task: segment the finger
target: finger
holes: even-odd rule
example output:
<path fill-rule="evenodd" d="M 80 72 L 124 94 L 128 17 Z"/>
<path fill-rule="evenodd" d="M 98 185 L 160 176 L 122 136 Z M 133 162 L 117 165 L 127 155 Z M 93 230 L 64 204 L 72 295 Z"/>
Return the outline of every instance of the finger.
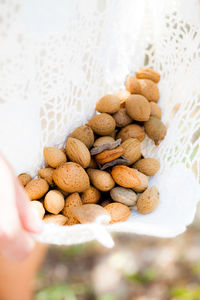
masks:
<path fill-rule="evenodd" d="M 20 220 L 23 227 L 23 228 L 29 232 L 35 233 L 39 233 L 42 231 L 43 227 L 43 222 L 40 220 L 38 215 L 36 211 L 31 207 L 30 202 L 30 201 L 23 188 L 18 182 L 16 179 L 16 203 L 19 215 Z"/>
<path fill-rule="evenodd" d="M 21 229 L 19 228 L 18 230 L 9 234 L 5 231 L 0 234 L 0 245 L 1 253 L 8 258 L 14 261 L 21 261 L 25 259 L 31 252 L 35 244 L 33 238 L 27 233 Z"/>

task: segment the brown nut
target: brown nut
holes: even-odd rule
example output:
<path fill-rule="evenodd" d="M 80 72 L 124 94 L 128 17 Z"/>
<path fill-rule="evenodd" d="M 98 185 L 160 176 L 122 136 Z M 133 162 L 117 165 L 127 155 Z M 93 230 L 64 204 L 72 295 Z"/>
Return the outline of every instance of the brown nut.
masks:
<path fill-rule="evenodd" d="M 89 166 L 91 158 L 90 152 L 89 151 L 85 144 L 78 139 L 70 137 L 67 139 L 66 146 L 66 153 L 69 159 L 73 162 L 75 162 L 79 164 L 84 168 L 86 168 Z"/>
<path fill-rule="evenodd" d="M 162 121 L 154 117 L 150 117 L 150 119 L 144 123 L 145 132 L 147 133 L 148 137 L 154 141 L 157 146 L 159 144 L 161 140 L 163 140 L 167 132 L 166 128 Z"/>
<path fill-rule="evenodd" d="M 138 176 L 135 171 L 133 169 L 123 165 L 114 166 L 111 173 L 114 180 L 117 184 L 123 187 L 131 188 L 135 188 L 137 186 L 141 184 L 141 182 Z"/>
<path fill-rule="evenodd" d="M 155 118 L 161 119 L 161 108 L 158 106 L 159 105 L 154 102 L 150 102 L 150 107 L 151 109 L 150 116 L 157 117 Z"/>
<path fill-rule="evenodd" d="M 66 162 L 68 163 L 64 163 L 57 168 L 54 172 L 53 175 L 53 179 L 57 186 L 62 189 L 62 190 L 70 193 L 77 192 L 82 192 L 89 188 L 89 178 L 87 174 L 83 168 L 79 165 L 77 163 L 71 162 Z"/>
<path fill-rule="evenodd" d="M 54 169 L 49 167 L 50 168 L 46 168 L 40 169 L 38 171 L 38 175 L 42 178 L 46 180 L 50 186 L 53 186 L 54 185 L 53 180 L 53 175 Z"/>
<path fill-rule="evenodd" d="M 83 204 L 93 203 L 94 204 L 98 203 L 100 199 L 101 195 L 101 194 L 95 187 L 91 186 L 86 191 L 82 193 L 81 197 Z"/>
<path fill-rule="evenodd" d="M 32 179 L 30 175 L 26 173 L 21 173 L 23 174 L 18 175 L 18 179 L 23 186 L 26 186 Z"/>
<path fill-rule="evenodd" d="M 144 191 L 148 188 L 148 177 L 142 173 L 135 169 L 134 168 L 135 173 L 136 173 L 140 180 L 140 184 L 133 188 L 135 192 L 136 191 L 138 193 L 140 193 Z"/>
<path fill-rule="evenodd" d="M 72 209 L 72 211 L 75 216 L 79 221 L 82 224 L 90 223 L 94 223 L 94 222 L 107 224 L 110 220 L 110 216 L 108 212 L 101 206 L 97 204 L 85 204 L 80 207 L 76 207 Z"/>
<path fill-rule="evenodd" d="M 108 172 L 95 169 L 88 169 L 87 172 L 92 183 L 98 190 L 103 191 L 108 191 L 114 187 L 115 183 L 111 176 Z"/>
<path fill-rule="evenodd" d="M 60 214 L 56 215 L 47 214 L 49 215 L 45 215 L 44 220 L 43 218 L 44 223 L 49 224 L 56 224 L 61 226 L 66 224 L 67 220 L 67 217 L 64 216 Z"/>
<path fill-rule="evenodd" d="M 133 166 L 133 167 L 147 176 L 151 176 L 155 175 L 158 171 L 160 167 L 160 165 L 159 161 L 153 158 L 145 158 L 136 162 Z"/>
<path fill-rule="evenodd" d="M 139 121 L 146 121 L 149 119 L 150 115 L 150 106 L 149 102 L 144 96 L 136 94 L 132 95 L 130 95 L 126 101 L 126 111 L 129 116 L 134 120 Z"/>
<path fill-rule="evenodd" d="M 114 118 L 110 115 L 106 113 L 96 114 L 88 123 L 88 127 L 89 125 L 95 133 L 99 135 L 105 136 L 109 135 L 115 130 L 116 124 Z"/>
<path fill-rule="evenodd" d="M 66 156 L 63 152 L 62 150 L 58 149 L 55 147 L 47 147 L 45 148 L 44 149 L 44 156 L 45 160 L 50 167 L 57 168 L 61 163 L 66 162 Z"/>
<path fill-rule="evenodd" d="M 157 102 L 158 101 L 160 96 L 158 87 L 156 83 L 151 80 L 145 79 L 138 79 L 140 86 L 140 90 L 139 94 L 140 94 L 147 98 L 148 102 L 149 101 Z"/>
<path fill-rule="evenodd" d="M 141 156 L 141 144 L 139 140 L 134 138 L 130 138 L 126 140 L 121 144 L 121 146 L 124 150 L 123 157 L 127 158 L 129 161 L 130 162 L 126 164 L 129 165 L 130 165 L 137 161 Z"/>
<path fill-rule="evenodd" d="M 125 102 L 130 94 L 130 92 L 126 90 L 121 90 L 114 95 L 117 95 L 120 99 L 120 107 L 123 108 L 125 107 Z"/>
<path fill-rule="evenodd" d="M 148 79 L 154 81 L 156 83 L 158 83 L 160 79 L 160 74 L 152 69 L 150 68 L 142 68 L 144 69 L 140 69 L 136 74 L 136 77 L 139 79 Z"/>
<path fill-rule="evenodd" d="M 86 145 L 89 150 L 92 146 L 94 142 L 94 134 L 92 130 L 89 126 L 84 125 L 75 129 L 69 136 L 73 138 L 75 138 L 79 140 Z"/>
<path fill-rule="evenodd" d="M 124 149 L 120 146 L 114 149 L 108 150 L 104 150 L 104 151 L 100 153 L 95 156 L 95 160 L 100 164 L 104 164 L 113 160 L 119 157 L 124 154 Z"/>
<path fill-rule="evenodd" d="M 116 112 L 120 109 L 120 98 L 118 96 L 111 94 L 107 94 L 98 100 L 96 104 L 96 110 L 99 112 L 103 113 L 107 113 L 112 114 Z"/>
<path fill-rule="evenodd" d="M 31 201 L 32 200 L 36 200 L 41 198 L 45 195 L 49 188 L 47 181 L 41 178 L 37 178 L 32 180 L 25 186 L 25 191 L 26 191 Z"/>
<path fill-rule="evenodd" d="M 111 197 L 114 201 L 119 202 L 127 206 L 134 206 L 136 204 L 137 200 L 137 196 L 135 192 L 131 189 L 120 187 L 114 187 L 110 192 Z"/>
<path fill-rule="evenodd" d="M 53 214 L 58 214 L 63 208 L 65 203 L 63 194 L 60 192 L 56 190 L 50 190 L 46 195 L 44 201 L 44 206 L 46 210 L 47 211 Z"/>
<path fill-rule="evenodd" d="M 34 200 L 30 202 L 31 207 L 33 207 L 33 208 L 36 212 L 38 215 L 40 219 L 44 219 L 43 218 L 45 214 L 45 210 L 42 203 L 40 201 Z"/>
<path fill-rule="evenodd" d="M 94 145 L 92 146 L 96 147 L 100 146 L 104 144 L 111 143 L 115 141 L 114 138 L 113 138 L 110 136 L 104 136 L 102 137 L 101 137 L 95 140 Z"/>
<path fill-rule="evenodd" d="M 136 138 L 141 142 L 143 141 L 145 137 L 145 133 L 142 127 L 136 124 L 130 124 L 121 129 L 117 135 L 117 139 L 121 138 L 122 142 L 130 138 Z"/>
<path fill-rule="evenodd" d="M 127 77 L 126 84 L 126 90 L 130 92 L 132 94 L 140 94 L 141 90 L 140 85 L 137 78 L 131 77 Z"/>
<path fill-rule="evenodd" d="M 158 189 L 154 186 L 150 188 L 149 188 L 139 196 L 137 203 L 137 208 L 139 213 L 146 214 L 150 213 L 155 210 L 158 206 L 160 198 L 160 195 Z"/>
<path fill-rule="evenodd" d="M 132 120 L 130 116 L 126 113 L 126 109 L 125 108 L 121 108 L 120 110 L 113 115 L 114 120 L 115 118 L 116 126 L 119 127 L 125 127 L 125 126 L 130 124 L 131 122 L 132 124 Z"/>
<path fill-rule="evenodd" d="M 72 212 L 72 208 L 77 207 L 78 207 L 82 206 L 82 202 L 80 197 L 78 193 L 73 193 L 66 198 L 65 205 L 63 209 L 62 214 L 68 218 L 66 225 L 72 225 L 79 224 L 79 222 Z"/>
<path fill-rule="evenodd" d="M 130 215 L 130 208 L 123 204 L 114 202 L 116 203 L 111 203 L 104 207 L 110 215 L 111 216 L 111 220 L 109 224 L 112 224 L 118 222 L 122 222 L 128 219 Z"/>

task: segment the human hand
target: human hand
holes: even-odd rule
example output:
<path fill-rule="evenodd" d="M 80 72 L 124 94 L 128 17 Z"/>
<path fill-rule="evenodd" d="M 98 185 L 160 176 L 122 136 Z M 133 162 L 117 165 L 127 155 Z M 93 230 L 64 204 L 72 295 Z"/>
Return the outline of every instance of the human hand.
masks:
<path fill-rule="evenodd" d="M 34 245 L 34 241 L 33 237 L 30 233 L 37 233 L 41 232 L 42 228 L 42 223 L 36 213 L 30 205 L 28 197 L 25 192 L 23 188 L 14 174 L 12 168 L 4 158 L 0 155 L 0 252 L 4 255 L 14 260 L 19 261 L 24 259 L 28 256 L 32 249 Z"/>

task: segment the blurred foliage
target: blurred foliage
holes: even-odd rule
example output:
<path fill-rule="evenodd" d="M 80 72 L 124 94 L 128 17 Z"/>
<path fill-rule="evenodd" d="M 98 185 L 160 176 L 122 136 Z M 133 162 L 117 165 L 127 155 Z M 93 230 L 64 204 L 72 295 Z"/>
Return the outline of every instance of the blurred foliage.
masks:
<path fill-rule="evenodd" d="M 195 289 L 191 289 L 183 287 L 174 287 L 173 289 L 172 287 L 171 294 L 172 296 L 178 298 L 176 299 L 189 300 L 199 300 L 200 298 L 200 287 L 199 287 Z"/>
<path fill-rule="evenodd" d="M 110 294 L 107 294 L 100 296 L 96 299 L 99 300 L 116 300 L 118 299 L 114 296 Z"/>
<path fill-rule="evenodd" d="M 129 274 L 126 274 L 125 277 L 126 278 L 129 280 L 135 282 L 133 283 L 147 284 L 155 280 L 158 276 L 156 270 L 152 268 L 147 268 L 141 272 Z"/>

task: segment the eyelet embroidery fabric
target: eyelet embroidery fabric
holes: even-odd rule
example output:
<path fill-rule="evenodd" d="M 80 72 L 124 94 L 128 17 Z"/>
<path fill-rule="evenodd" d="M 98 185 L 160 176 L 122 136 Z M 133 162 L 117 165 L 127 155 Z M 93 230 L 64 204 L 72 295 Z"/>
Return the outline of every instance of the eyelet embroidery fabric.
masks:
<path fill-rule="evenodd" d="M 166 139 L 156 148 L 147 137 L 143 143 L 143 153 L 148 157 L 158 158 L 161 163 L 161 169 L 156 177 L 152 179 L 150 185 L 157 184 L 161 193 L 161 204 L 155 212 L 147 216 L 141 216 L 134 211 L 128 221 L 94 230 L 93 225 L 79 225 L 61 228 L 55 225 L 47 225 L 39 239 L 50 243 L 67 244 L 82 242 L 95 238 L 101 240 L 104 233 L 107 244 L 111 243 L 106 233 L 110 231 L 123 231 L 160 236 L 174 236 L 184 231 L 187 225 L 192 222 L 199 197 L 200 167 L 200 89 L 199 85 L 200 71 L 200 3 L 196 0 L 189 1 L 183 0 L 155 1 L 143 0 L 85 0 L 63 1 L 49 0 L 28 2 L 24 0 L 0 0 L 0 133 L 1 139 L 0 150 L 10 161 L 17 173 L 27 172 L 34 176 L 43 163 L 43 146 L 62 146 L 68 133 L 78 126 L 85 123 L 93 115 L 95 103 L 102 95 L 123 89 L 126 76 L 132 74 L 142 66 L 152 67 L 162 74 L 159 86 L 161 95 L 159 103 L 162 109 L 162 118 L 168 129 Z"/>

